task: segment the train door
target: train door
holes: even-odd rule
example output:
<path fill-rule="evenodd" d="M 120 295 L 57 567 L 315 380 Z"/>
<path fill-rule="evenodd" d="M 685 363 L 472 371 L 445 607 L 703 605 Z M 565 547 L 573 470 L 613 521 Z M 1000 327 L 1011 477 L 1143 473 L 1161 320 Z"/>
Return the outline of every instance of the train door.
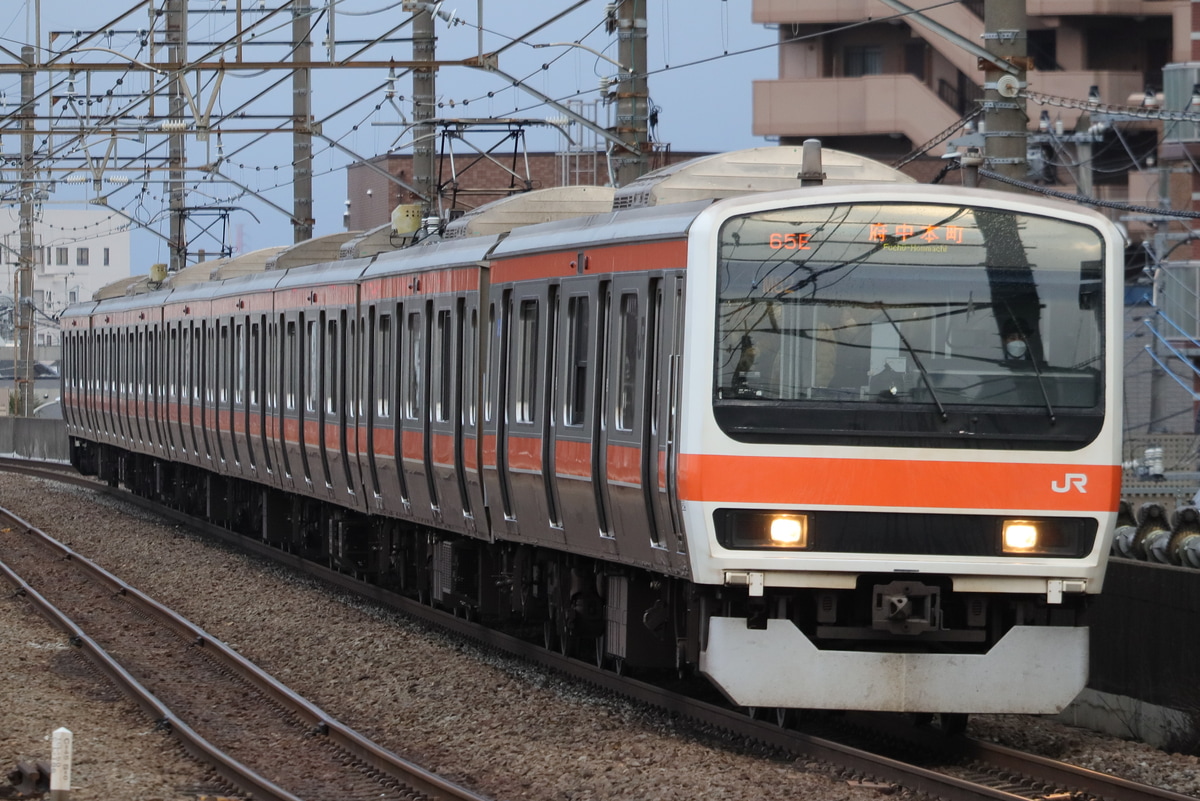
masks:
<path fill-rule="evenodd" d="M 140 358 L 137 358 L 138 328 L 135 324 L 124 330 L 124 373 L 122 409 L 126 434 L 126 446 L 132 451 L 139 451 L 141 442 L 140 427 L 137 410 L 138 397 L 137 386 L 140 370 Z"/>
<path fill-rule="evenodd" d="M 138 385 L 140 377 L 141 358 L 138 349 L 138 326 L 132 324 L 124 331 L 124 371 L 122 411 L 125 424 L 127 447 L 132 451 L 140 451 L 141 439 L 141 425 L 138 412 Z"/>
<path fill-rule="evenodd" d="M 312 363 L 319 375 L 315 386 L 317 401 L 313 409 L 316 425 L 314 439 L 320 463 L 320 475 L 314 479 L 314 494 L 331 498 L 334 494 L 334 472 L 331 466 L 336 462 L 338 453 L 337 436 L 330 434 L 339 417 L 339 403 L 337 379 L 340 332 L 336 312 L 330 313 L 322 311 L 320 317 L 317 351 L 310 351 L 310 355 L 319 360 Z"/>
<path fill-rule="evenodd" d="M 396 307 L 389 303 L 369 306 L 363 331 L 366 359 L 362 381 L 364 385 L 362 414 L 366 417 L 359 422 L 364 428 L 367 502 L 370 509 L 401 514 L 405 511 L 406 495 L 401 489 L 397 457 L 398 430 L 396 424 L 397 397 L 398 393 L 396 376 L 398 331 Z"/>
<path fill-rule="evenodd" d="M 516 532 L 508 476 L 504 466 L 507 461 L 507 430 L 505 409 L 507 404 L 507 354 L 509 347 L 509 315 L 505 312 L 511 302 L 511 290 L 504 290 L 500 297 L 491 301 L 487 308 L 482 342 L 493 341 L 495 345 L 481 355 L 484 368 L 481 378 L 482 406 L 482 417 L 479 428 L 482 438 L 481 449 L 481 470 L 485 496 L 488 500 L 488 510 L 493 531 Z"/>
<path fill-rule="evenodd" d="M 117 441 L 122 447 L 131 448 L 131 438 L 128 432 L 129 417 L 128 408 L 128 379 L 129 361 L 127 355 L 129 335 L 126 327 L 121 327 L 116 330 L 114 345 L 116 353 L 117 378 L 114 389 L 114 403 L 117 437 Z"/>
<path fill-rule="evenodd" d="M 279 378 L 280 394 L 277 416 L 279 460 L 282 470 L 281 485 L 288 489 L 303 489 L 303 446 L 302 418 L 300 414 L 301 396 L 301 356 L 303 315 L 280 315 L 279 322 L 280 333 L 276 351 L 279 355 Z"/>
<path fill-rule="evenodd" d="M 270 442 L 272 438 L 269 429 L 268 417 L 271 406 L 269 396 L 274 389 L 274 363 L 271 357 L 268 317 L 261 314 L 250 322 L 250 372 L 248 416 L 248 440 L 257 439 L 261 462 L 258 471 L 259 478 L 272 483 L 275 477 Z"/>
<path fill-rule="evenodd" d="M 232 445 L 233 431 L 231 368 L 233 348 L 231 332 L 232 323 L 231 319 L 218 319 L 214 333 L 214 348 L 213 357 L 215 381 L 213 408 L 211 414 L 217 454 L 217 465 L 222 473 L 234 467 L 238 459 Z"/>
<path fill-rule="evenodd" d="M 257 462 L 252 431 L 251 396 L 256 393 L 250 377 L 257 375 L 260 367 L 257 363 L 256 353 L 253 349 L 250 335 L 251 319 L 247 316 L 236 318 L 234 327 L 233 382 L 233 406 L 235 423 L 231 427 L 234 433 L 233 444 L 235 455 L 243 463 L 241 473 L 250 476 L 257 475 Z"/>
<path fill-rule="evenodd" d="M 430 416 L 427 411 L 429 400 L 430 316 L 433 303 L 413 300 L 403 306 L 404 321 L 401 387 L 402 399 L 401 439 L 398 444 L 403 476 L 403 487 L 408 494 L 410 515 L 416 520 L 428 523 L 441 523 L 433 478 L 430 473 Z"/>
<path fill-rule="evenodd" d="M 151 435 L 153 440 L 153 451 L 160 456 L 164 456 L 166 452 L 166 434 L 164 423 L 165 386 L 163 373 L 164 363 L 164 338 L 161 326 L 156 325 L 147 329 L 149 375 L 148 380 L 148 397 Z"/>
<path fill-rule="evenodd" d="M 350 443 L 355 435 L 355 394 L 352 390 L 350 370 L 353 365 L 347 355 L 353 351 L 354 327 L 348 308 L 329 312 L 325 319 L 326 339 L 324 345 L 324 405 L 321 416 L 321 448 L 322 464 L 329 496 L 348 506 L 357 507 L 360 501 L 355 466 L 350 454 Z"/>
<path fill-rule="evenodd" d="M 294 345 L 289 341 L 295 337 L 295 322 L 284 313 L 272 315 L 267 335 L 266 352 L 268 356 L 271 381 L 267 388 L 265 399 L 266 440 L 264 445 L 275 466 L 274 485 L 287 489 L 293 486 L 293 476 L 287 448 L 289 408 L 295 401 L 295 380 L 293 371 L 292 354 Z"/>
<path fill-rule="evenodd" d="M 550 326 L 557 298 L 557 287 L 541 285 L 514 289 L 508 296 L 507 313 L 510 329 L 507 339 L 506 369 L 507 385 L 503 470 L 508 475 L 512 516 L 520 521 L 520 537 L 555 545 L 565 544 L 565 538 L 549 488 L 552 484 L 553 467 L 547 463 L 546 439 L 551 429 L 546 395 L 552 388 L 549 368 L 553 330 Z"/>
<path fill-rule="evenodd" d="M 466 296 L 463 308 L 463 357 L 461 361 L 461 391 L 460 434 L 457 440 L 458 452 L 456 456 L 468 530 L 484 535 L 489 531 L 482 477 L 479 429 L 481 417 L 482 376 L 488 353 L 488 333 L 486 324 L 481 326 L 479 298 L 486 295 L 486 291 Z"/>
<path fill-rule="evenodd" d="M 465 300 L 461 297 L 443 296 L 431 301 L 430 378 L 429 385 L 430 401 L 427 415 L 430 428 L 427 468 L 431 477 L 431 492 L 436 500 L 444 525 L 456 531 L 465 530 L 470 511 L 461 469 L 463 424 L 462 417 L 462 372 Z"/>
<path fill-rule="evenodd" d="M 166 395 L 165 421 L 167 436 L 166 442 L 170 461 L 184 461 L 180 442 L 179 413 L 179 385 L 181 368 L 179 326 L 172 322 L 166 322 L 164 326 L 166 355 L 165 369 Z"/>
<path fill-rule="evenodd" d="M 603 465 L 611 530 L 618 540 L 618 548 L 622 558 L 665 566 L 669 561 L 652 507 L 647 500 L 654 488 L 648 487 L 648 464 L 659 456 L 644 453 L 648 443 L 644 433 L 647 413 L 648 333 L 655 311 L 651 298 L 649 279 L 641 276 L 620 276 L 613 279 L 611 293 L 608 367 L 604 389 L 607 401 L 602 406 L 601 434 Z"/>
<path fill-rule="evenodd" d="M 600 425 L 598 401 L 603 384 L 603 363 L 601 356 L 607 350 L 606 321 L 600 309 L 607 308 L 609 282 L 588 278 L 564 282 L 556 326 L 556 379 L 552 389 L 553 433 L 554 446 L 552 456 L 556 497 L 567 542 L 572 552 L 610 554 L 615 551 L 615 541 L 609 537 L 606 513 L 607 493 L 602 485 L 599 458 Z"/>
<path fill-rule="evenodd" d="M 319 419 L 318 411 L 321 405 L 322 353 L 321 349 L 323 313 L 315 312 L 311 315 L 301 311 L 299 318 L 299 339 L 296 356 L 299 363 L 299 376 L 301 384 L 301 396 L 298 408 L 298 446 L 297 450 L 304 481 L 303 492 L 308 494 L 314 491 L 318 480 L 323 480 L 323 476 L 314 477 L 314 463 L 319 466 L 319 460 L 314 458 L 314 452 L 320 445 L 317 423 Z"/>
<path fill-rule="evenodd" d="M 648 333 L 646 421 L 643 426 L 644 435 L 643 456 L 647 504 L 654 519 L 658 545 L 673 550 L 675 554 L 685 554 L 686 547 L 679 518 L 676 490 L 676 439 L 679 357 L 681 346 L 683 298 L 683 277 L 676 275 L 669 275 L 650 284 L 652 312 Z"/>

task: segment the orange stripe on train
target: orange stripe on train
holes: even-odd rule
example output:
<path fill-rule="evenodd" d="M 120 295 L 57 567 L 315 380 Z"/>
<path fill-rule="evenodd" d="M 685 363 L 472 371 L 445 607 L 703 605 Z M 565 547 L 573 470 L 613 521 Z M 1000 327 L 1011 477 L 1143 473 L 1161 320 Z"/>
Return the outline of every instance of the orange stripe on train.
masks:
<path fill-rule="evenodd" d="M 1105 465 L 1048 464 L 733 456 L 683 454 L 679 458 L 679 491 L 682 500 L 724 503 L 986 509 L 1015 509 L 1107 512 L 1117 508 L 1120 488 L 1120 466 Z"/>

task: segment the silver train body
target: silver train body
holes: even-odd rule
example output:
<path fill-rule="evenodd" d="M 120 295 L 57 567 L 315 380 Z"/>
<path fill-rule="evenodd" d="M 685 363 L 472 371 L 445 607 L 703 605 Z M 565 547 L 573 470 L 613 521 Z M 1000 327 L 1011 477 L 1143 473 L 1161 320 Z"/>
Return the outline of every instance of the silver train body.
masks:
<path fill-rule="evenodd" d="M 1108 220 L 1083 209 L 1007 193 L 913 185 L 898 177 L 855 184 L 862 163 L 830 159 L 828 185 L 685 199 L 422 243 L 365 257 L 175 286 L 78 305 L 64 315 L 64 410 L 76 466 L 286 549 L 448 608 L 539 628 L 549 645 L 630 668 L 697 669 L 743 706 L 943 712 L 1053 712 L 1068 704 L 1086 681 L 1089 638 L 1082 613 L 1102 585 L 1119 493 L 1122 240 Z"/>

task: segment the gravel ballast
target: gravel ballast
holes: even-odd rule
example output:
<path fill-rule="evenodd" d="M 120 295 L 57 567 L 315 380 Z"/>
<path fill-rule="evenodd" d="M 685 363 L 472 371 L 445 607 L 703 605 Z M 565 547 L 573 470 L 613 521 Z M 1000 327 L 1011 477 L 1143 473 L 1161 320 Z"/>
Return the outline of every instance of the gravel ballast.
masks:
<path fill-rule="evenodd" d="M 346 597 L 271 565 L 209 543 L 92 492 L 18 476 L 0 475 L 0 503 L 221 639 L 334 716 L 415 762 L 496 799 L 559 799 L 675 798 L 852 801 L 880 798 L 880 791 L 838 775 L 827 766 L 784 760 L 680 728 L 667 716 L 566 683 L 555 676 L 429 633 L 398 616 Z M 0 684 L 11 689 L 0 704 L 0 779 L 20 760 L 49 760 L 51 731 L 63 725 L 75 733 L 72 800 L 178 801 L 219 791 L 207 772 L 92 670 L 24 601 L 6 592 L 0 607 Z M 1195 757 L 1165 754 L 1149 747 L 1073 729 L 1046 719 L 1020 716 L 976 716 L 970 733 L 1200 798 L 1200 768 Z"/>

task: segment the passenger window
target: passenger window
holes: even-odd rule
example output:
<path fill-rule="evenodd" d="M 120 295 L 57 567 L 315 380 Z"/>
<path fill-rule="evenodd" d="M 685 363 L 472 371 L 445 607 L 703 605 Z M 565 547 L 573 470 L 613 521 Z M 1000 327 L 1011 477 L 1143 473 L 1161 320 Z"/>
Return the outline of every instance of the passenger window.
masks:
<path fill-rule="evenodd" d="M 392 318 L 390 314 L 383 314 L 378 318 L 377 333 L 377 350 L 378 356 L 373 366 L 373 375 L 377 377 L 376 386 L 377 417 L 381 419 L 388 419 L 391 415 L 391 393 L 393 385 L 393 370 L 395 354 L 391 328 Z"/>
<path fill-rule="evenodd" d="M 616 415 L 616 427 L 620 430 L 628 431 L 633 429 L 636 408 L 635 403 L 638 336 L 638 297 L 634 292 L 621 295 L 619 327 L 619 355 L 620 363 L 618 377 L 619 382 Z"/>
<path fill-rule="evenodd" d="M 420 396 L 422 369 L 422 358 L 423 344 L 421 318 L 420 313 L 411 313 L 408 317 L 407 333 L 408 337 L 408 357 L 407 361 L 409 366 L 405 409 L 406 417 L 413 420 L 418 419 L 420 412 Z"/>
<path fill-rule="evenodd" d="M 338 394 L 340 381 L 339 360 L 338 326 L 336 320 L 329 320 L 326 328 L 327 332 L 326 347 L 327 356 L 325 406 L 325 414 L 334 415 L 338 414 Z"/>
<path fill-rule="evenodd" d="M 520 303 L 514 352 L 516 363 L 513 367 L 513 373 L 515 377 L 515 414 L 517 422 L 528 423 L 535 422 L 537 371 L 538 300 L 524 300 Z"/>
<path fill-rule="evenodd" d="M 586 392 L 588 369 L 587 357 L 589 340 L 588 317 L 589 308 L 587 296 L 574 296 L 568 300 L 568 331 L 567 354 L 570 360 L 567 373 L 567 393 L 564 420 L 567 425 L 583 425 L 586 408 Z"/>
<path fill-rule="evenodd" d="M 448 422 L 450 418 L 451 396 L 451 388 L 453 360 L 452 316 L 450 310 L 440 310 L 437 317 L 438 355 L 437 378 L 435 387 L 436 397 L 434 403 L 435 417 L 438 422 Z"/>

